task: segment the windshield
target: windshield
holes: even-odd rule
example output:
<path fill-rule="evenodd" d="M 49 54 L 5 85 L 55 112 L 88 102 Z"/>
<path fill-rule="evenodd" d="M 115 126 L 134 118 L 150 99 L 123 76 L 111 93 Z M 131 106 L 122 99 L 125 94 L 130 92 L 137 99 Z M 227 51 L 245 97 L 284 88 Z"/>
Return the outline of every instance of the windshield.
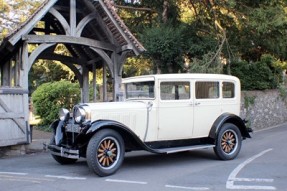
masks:
<path fill-rule="evenodd" d="M 125 91 L 126 99 L 153 99 L 154 97 L 154 81 L 147 81 L 143 82 L 133 82 L 125 84 Z"/>

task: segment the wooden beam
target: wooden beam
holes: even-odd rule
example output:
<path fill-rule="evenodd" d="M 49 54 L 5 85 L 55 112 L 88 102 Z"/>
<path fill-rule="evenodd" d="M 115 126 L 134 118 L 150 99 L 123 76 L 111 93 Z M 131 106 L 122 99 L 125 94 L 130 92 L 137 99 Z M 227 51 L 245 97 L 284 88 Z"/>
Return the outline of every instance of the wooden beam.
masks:
<path fill-rule="evenodd" d="M 108 15 L 110 19 L 116 27 L 119 32 L 121 35 L 125 40 L 125 41 L 133 47 L 133 52 L 134 50 L 135 55 L 139 55 L 140 53 L 136 47 L 134 47 L 134 43 L 129 39 L 127 34 L 122 28 L 118 22 L 114 17 L 110 11 L 108 9 L 105 4 L 102 0 L 99 0 L 99 2 L 107 15 Z"/>
<path fill-rule="evenodd" d="M 9 119 L 24 118 L 24 113 L 18 113 L 10 112 L 6 112 L 4 113 L 0 113 L 0 119 L 7 119 L 8 118 Z"/>
<path fill-rule="evenodd" d="M 156 11 L 150 8 L 140 7 L 125 6 L 121 5 L 114 4 L 115 7 L 117 8 L 124 9 L 128 9 L 136 11 L 143 11 L 156 12 Z"/>
<path fill-rule="evenodd" d="M 109 70 L 110 70 L 110 75 L 111 73 L 112 77 L 114 76 L 113 65 L 116 63 L 113 63 L 111 59 L 107 54 L 107 53 L 102 50 L 96 48 L 90 47 L 93 51 L 94 51 L 99 55 L 100 55 L 105 62 L 105 65 L 107 65 Z"/>
<path fill-rule="evenodd" d="M 76 0 L 70 0 L 70 32 L 71 36 L 75 36 L 76 32 L 76 24 L 77 20 L 76 13 Z"/>
<path fill-rule="evenodd" d="M 60 12 L 53 8 L 51 8 L 49 12 L 60 22 L 67 35 L 71 35 L 70 31 L 71 33 L 71 31 L 70 27 L 68 23 L 64 17 Z"/>
<path fill-rule="evenodd" d="M 48 53 L 44 53 L 46 54 L 42 54 L 37 58 L 41 59 L 45 59 L 50 60 L 56 60 L 61 62 L 72 70 L 76 76 L 79 81 L 80 84 L 82 84 L 82 75 L 78 69 L 74 64 L 77 63 L 77 64 L 81 63 L 85 63 L 87 61 L 84 59 L 75 58 L 67 56 L 65 56 L 56 54 Z"/>
<path fill-rule="evenodd" d="M 117 47 L 116 46 L 112 44 L 99 41 L 87 38 L 81 37 L 75 37 L 63 35 L 26 35 L 22 37 L 22 41 L 23 40 L 29 43 L 58 43 L 75 44 L 87 46 L 111 51 L 115 51 Z"/>
<path fill-rule="evenodd" d="M 96 19 L 97 18 L 95 13 L 95 12 L 88 15 L 81 20 L 77 26 L 76 32 L 76 36 L 80 37 L 84 28 L 85 28 L 88 23 L 94 19 Z"/>
<path fill-rule="evenodd" d="M 10 44 L 14 46 L 21 38 L 23 34 L 27 34 L 32 30 L 35 25 L 49 10 L 58 0 L 48 0 L 50 1 L 46 1 L 46 4 L 44 8 L 39 10 L 39 12 L 38 12 L 34 15 L 31 18 L 27 23 L 23 24 L 23 27 L 14 34 L 13 33 L 12 37 L 8 40 Z"/>
<path fill-rule="evenodd" d="M 29 72 L 31 68 L 37 58 L 42 52 L 48 48 L 49 48 L 55 45 L 55 43 L 51 43 L 47 44 L 48 43 L 43 43 L 34 50 L 33 51 L 29 56 L 27 64 L 28 64 L 28 70 Z"/>
<path fill-rule="evenodd" d="M 97 10 L 93 9 L 93 12 L 96 16 L 95 15 L 96 19 L 96 20 L 99 26 L 99 29 L 100 27 L 102 32 L 103 30 L 103 32 L 108 38 L 111 43 L 115 44 L 116 41 L 113 35 L 99 14 L 99 12 Z M 87 6 L 88 7 L 94 7 L 94 5 L 89 1 L 88 0 L 84 0 L 84 2 Z M 94 28 L 96 28 L 95 26 Z M 97 31 L 96 29 L 95 31 Z M 100 38 L 102 38 L 101 36 Z"/>
<path fill-rule="evenodd" d="M 0 94 L 21 94 L 19 95 L 24 94 L 28 94 L 29 92 L 30 91 L 20 88 L 0 88 Z"/>

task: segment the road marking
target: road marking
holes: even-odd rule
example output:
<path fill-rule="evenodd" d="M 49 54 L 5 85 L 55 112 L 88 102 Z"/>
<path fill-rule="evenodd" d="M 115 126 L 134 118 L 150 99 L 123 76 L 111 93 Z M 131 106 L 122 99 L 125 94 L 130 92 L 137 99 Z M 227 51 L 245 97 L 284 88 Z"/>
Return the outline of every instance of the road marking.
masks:
<path fill-rule="evenodd" d="M 234 185 L 234 181 L 238 181 L 255 182 L 273 182 L 273 179 L 268 179 L 250 178 L 236 178 L 236 177 L 243 168 L 250 163 L 256 159 L 271 151 L 272 150 L 274 149 L 270 148 L 248 159 L 242 163 L 237 166 L 230 174 L 226 183 L 226 188 L 229 189 L 242 189 L 263 190 L 276 190 L 276 187 L 270 186 L 262 186 L 252 185 L 248 186 L 244 185 Z"/>
<path fill-rule="evenodd" d="M 27 176 L 19 178 L 20 177 L 14 176 L 13 177 L 14 173 L 13 175 L 0 175 L 0 180 L 16 181 L 27 182 L 37 183 L 41 183 L 41 181 L 54 181 L 49 179 L 39 178 L 27 177 Z"/>
<path fill-rule="evenodd" d="M 77 177 L 63 176 L 49 175 L 45 175 L 45 177 L 51 178 L 55 178 L 69 180 L 85 180 L 88 178 L 82 177 Z"/>
<path fill-rule="evenodd" d="M 29 174 L 27 173 L 13 172 L 0 172 L 0 174 L 4 174 L 13 175 L 24 175 L 22 176 Z"/>
<path fill-rule="evenodd" d="M 7 178 L 9 177 L 1 178 L 0 176 L 0 180 L 11 181 L 16 182 L 14 181 L 23 182 L 27 182 L 40 184 L 41 182 L 40 181 L 32 180 L 20 179 L 15 177 Z"/>
<path fill-rule="evenodd" d="M 147 182 L 137 181 L 124 180 L 112 179 L 107 179 L 104 181 L 111 182 L 123 183 L 134 184 L 143 184 L 141 185 L 147 184 Z"/>
<path fill-rule="evenodd" d="M 274 179 L 267 179 L 253 178 L 234 178 L 236 179 L 231 179 L 229 180 L 236 181 L 241 181 L 244 182 L 242 181 L 249 182 L 267 182 L 271 183 L 274 182 Z"/>
<path fill-rule="evenodd" d="M 181 186 L 169 185 L 165 185 L 165 187 L 170 188 L 182 189 L 191 190 L 209 190 L 209 188 L 207 187 L 187 187 Z"/>

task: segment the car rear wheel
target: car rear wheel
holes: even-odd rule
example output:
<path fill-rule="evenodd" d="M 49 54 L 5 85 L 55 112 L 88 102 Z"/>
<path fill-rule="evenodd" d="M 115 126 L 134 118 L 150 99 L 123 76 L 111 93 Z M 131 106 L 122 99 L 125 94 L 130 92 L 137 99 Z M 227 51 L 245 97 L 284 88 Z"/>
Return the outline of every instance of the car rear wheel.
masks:
<path fill-rule="evenodd" d="M 218 158 L 222 160 L 229 160 L 233 159 L 239 154 L 241 147 L 242 142 L 242 138 L 241 133 L 238 127 L 233 124 L 229 123 L 225 123 L 219 131 L 216 140 L 216 146 L 214 147 L 214 151 Z"/>
<path fill-rule="evenodd" d="M 112 174 L 116 172 L 120 167 L 123 161 L 124 157 L 125 147 L 124 142 L 120 134 L 113 130 L 108 129 L 104 129 L 96 133 L 90 140 L 87 149 L 87 163 L 90 169 L 94 171 L 97 175 L 102 176 L 107 176 Z"/>

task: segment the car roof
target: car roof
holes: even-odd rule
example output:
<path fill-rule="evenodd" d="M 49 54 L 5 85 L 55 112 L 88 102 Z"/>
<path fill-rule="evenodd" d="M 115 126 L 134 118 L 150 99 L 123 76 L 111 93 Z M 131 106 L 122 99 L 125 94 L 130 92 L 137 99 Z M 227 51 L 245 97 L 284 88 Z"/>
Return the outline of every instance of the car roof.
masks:
<path fill-rule="evenodd" d="M 151 81 L 163 79 L 166 80 L 171 79 L 169 80 L 176 79 L 187 79 L 212 80 L 228 80 L 239 81 L 239 79 L 237 77 L 229 75 L 221 74 L 210 74 L 192 73 L 179 73 L 175 74 L 161 74 L 149 75 L 137 76 L 128 78 L 124 78 L 122 81 L 122 83 L 136 82 L 139 81 Z"/>

